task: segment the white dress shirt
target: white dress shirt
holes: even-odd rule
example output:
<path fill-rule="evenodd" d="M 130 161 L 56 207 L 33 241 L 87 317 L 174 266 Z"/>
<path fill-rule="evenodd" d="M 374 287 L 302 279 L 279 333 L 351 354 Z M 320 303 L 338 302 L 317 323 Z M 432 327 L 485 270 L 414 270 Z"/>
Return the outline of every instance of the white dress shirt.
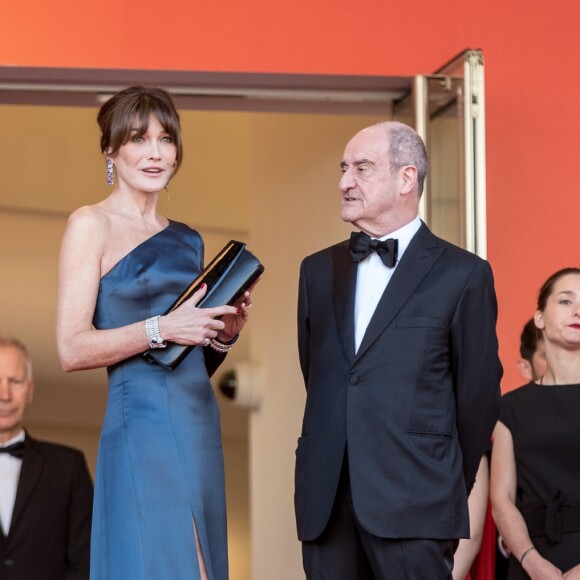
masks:
<path fill-rule="evenodd" d="M 22 459 L 13 456 L 8 453 L 0 453 L 0 523 L 5 536 L 9 532 L 14 506 L 18 484 L 22 463 Z M 23 429 L 19 434 L 0 446 L 3 447 L 25 440 L 25 433 Z"/>
<path fill-rule="evenodd" d="M 416 218 L 398 230 L 380 238 L 381 241 L 392 238 L 398 239 L 398 247 L 397 262 L 394 268 L 389 268 L 384 265 L 377 253 L 373 252 L 358 263 L 355 303 L 355 353 L 358 351 L 369 323 L 375 311 L 379 301 L 410 242 L 421 226 L 421 221 L 418 215 Z"/>

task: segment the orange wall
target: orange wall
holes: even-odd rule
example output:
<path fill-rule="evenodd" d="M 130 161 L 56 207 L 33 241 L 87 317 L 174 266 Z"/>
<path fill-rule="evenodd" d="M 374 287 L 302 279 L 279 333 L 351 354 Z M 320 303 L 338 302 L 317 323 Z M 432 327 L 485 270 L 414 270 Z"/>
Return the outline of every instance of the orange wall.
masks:
<path fill-rule="evenodd" d="M 486 61 L 489 257 L 495 272 L 500 308 L 499 332 L 505 371 L 504 390 L 521 384 L 515 368 L 519 330 L 534 308 L 536 291 L 543 280 L 556 269 L 568 265 L 580 265 L 577 228 L 579 214 L 576 187 L 576 173 L 580 119 L 578 112 L 580 50 L 577 43 L 580 25 L 580 4 L 571 0 L 484 0 L 468 3 L 463 0 L 375 0 L 354 2 L 345 0 L 298 0 L 274 2 L 267 0 L 224 0 L 220 2 L 177 0 L 161 3 L 148 0 L 101 1 L 57 0 L 54 4 L 33 0 L 25 5 L 14 3 L 3 7 L 0 25 L 0 65 L 170 69 L 194 70 L 397 75 L 428 73 L 465 48 L 483 48 Z"/>

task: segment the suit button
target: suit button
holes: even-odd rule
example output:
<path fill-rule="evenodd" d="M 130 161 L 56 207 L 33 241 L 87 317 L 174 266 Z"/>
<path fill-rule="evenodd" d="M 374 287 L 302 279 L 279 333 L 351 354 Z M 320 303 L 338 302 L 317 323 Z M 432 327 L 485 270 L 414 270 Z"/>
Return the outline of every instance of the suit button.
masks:
<path fill-rule="evenodd" d="M 351 377 L 350 375 L 349 383 L 352 385 L 356 385 L 359 383 L 359 379 L 358 376 L 354 375 L 352 375 Z"/>
<path fill-rule="evenodd" d="M 13 566 L 14 564 L 14 560 L 10 558 L 8 558 L 3 561 L 4 566 L 9 567 Z"/>

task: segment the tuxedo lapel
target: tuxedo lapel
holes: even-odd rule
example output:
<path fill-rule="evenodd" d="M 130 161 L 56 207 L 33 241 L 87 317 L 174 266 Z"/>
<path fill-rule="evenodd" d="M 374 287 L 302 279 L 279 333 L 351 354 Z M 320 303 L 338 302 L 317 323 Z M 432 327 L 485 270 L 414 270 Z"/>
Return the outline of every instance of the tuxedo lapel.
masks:
<path fill-rule="evenodd" d="M 344 352 L 348 360 L 352 363 L 355 353 L 354 320 L 354 308 L 356 288 L 356 282 L 357 264 L 352 261 L 349 250 L 348 241 L 333 247 L 332 255 L 333 265 L 333 294 L 334 310 L 338 331 Z"/>
<path fill-rule="evenodd" d="M 25 453 L 22 464 L 19 478 L 13 513 L 10 528 L 11 535 L 24 511 L 26 505 L 37 484 L 43 469 L 44 459 L 43 455 L 33 439 L 27 434 L 25 440 Z"/>
<path fill-rule="evenodd" d="M 437 260 L 444 251 L 444 247 L 439 244 L 437 239 L 423 223 L 405 252 L 382 296 L 370 321 L 357 354 L 356 359 L 360 358 L 392 321 L 397 314 L 411 296 Z"/>

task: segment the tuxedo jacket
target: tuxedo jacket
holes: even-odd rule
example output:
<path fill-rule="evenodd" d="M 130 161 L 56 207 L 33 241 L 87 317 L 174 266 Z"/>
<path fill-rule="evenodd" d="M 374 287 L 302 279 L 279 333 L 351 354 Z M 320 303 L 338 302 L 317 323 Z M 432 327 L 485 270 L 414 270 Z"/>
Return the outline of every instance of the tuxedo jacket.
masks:
<path fill-rule="evenodd" d="M 469 536 L 467 500 L 483 452 L 487 448 L 499 412 L 501 367 L 495 328 L 497 307 L 491 270 L 486 261 L 433 235 L 423 223 L 399 262 L 369 324 L 357 354 L 355 350 L 354 312 L 357 264 L 352 261 L 347 240 L 306 258 L 301 265 L 298 312 L 299 359 L 307 390 L 304 419 L 296 453 L 295 506 L 299 539 L 314 540 L 323 532 L 331 512 L 343 461 L 347 450 L 352 499 L 357 518 L 367 531 L 382 538 L 452 539 Z"/>
<path fill-rule="evenodd" d="M 32 438 L 27 434 L 25 440 L 25 453 L 23 458 L 11 524 L 8 535 L 0 534 L 0 580 L 89 580 L 90 533 L 92 512 L 93 487 L 83 454 L 79 451 L 68 447 L 39 441 Z"/>

